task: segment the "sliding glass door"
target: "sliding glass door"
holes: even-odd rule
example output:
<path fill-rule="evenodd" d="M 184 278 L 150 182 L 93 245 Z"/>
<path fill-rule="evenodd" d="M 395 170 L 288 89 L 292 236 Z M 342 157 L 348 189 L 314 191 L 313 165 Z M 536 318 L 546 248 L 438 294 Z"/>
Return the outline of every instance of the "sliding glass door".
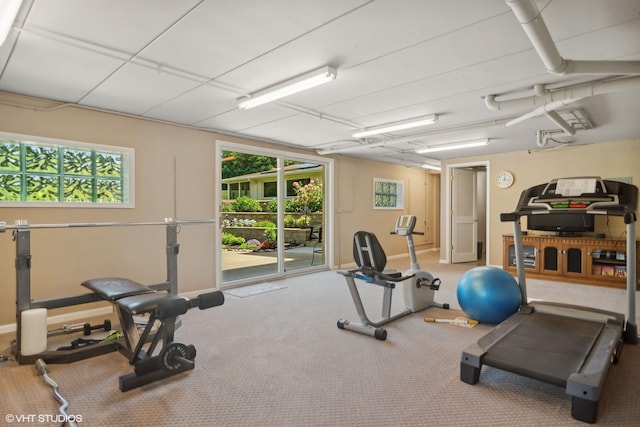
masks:
<path fill-rule="evenodd" d="M 284 161 L 284 201 L 283 205 L 284 215 L 284 256 L 285 270 L 290 271 L 318 265 L 324 265 L 323 235 L 324 227 L 324 183 L 325 167 L 321 164 L 297 161 L 290 159 Z"/>
<path fill-rule="evenodd" d="M 216 198 L 219 208 L 219 249 L 217 258 L 220 266 L 218 280 L 222 287 L 233 287 L 281 276 L 291 272 L 327 268 L 325 244 L 327 237 L 327 197 L 325 184 L 328 180 L 330 168 L 327 160 L 295 156 L 281 152 L 218 141 L 216 153 L 219 158 L 216 188 L 220 189 Z"/>
<path fill-rule="evenodd" d="M 221 170 L 222 188 L 227 191 L 222 198 L 220 207 L 221 235 L 223 277 L 225 281 L 245 279 L 260 276 L 278 273 L 277 238 L 277 229 L 278 207 L 265 199 L 265 190 L 270 191 L 270 184 L 277 184 L 277 158 L 238 151 L 221 151 Z"/>

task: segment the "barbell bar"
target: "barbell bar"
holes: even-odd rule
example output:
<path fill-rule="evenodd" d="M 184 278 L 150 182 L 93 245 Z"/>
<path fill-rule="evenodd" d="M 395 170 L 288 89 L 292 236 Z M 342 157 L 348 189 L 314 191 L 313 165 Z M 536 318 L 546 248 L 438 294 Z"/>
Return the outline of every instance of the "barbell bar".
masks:
<path fill-rule="evenodd" d="M 0 233 L 7 230 L 30 229 L 44 229 L 67 228 L 100 227 L 114 227 L 137 226 L 179 225 L 178 226 L 186 225 L 209 224 L 215 224 L 216 220 L 212 219 L 202 220 L 175 220 L 171 218 L 165 218 L 164 222 L 111 222 L 89 223 L 70 223 L 48 224 L 29 224 L 26 220 L 22 219 L 16 220 L 14 225 L 0 221 Z"/>

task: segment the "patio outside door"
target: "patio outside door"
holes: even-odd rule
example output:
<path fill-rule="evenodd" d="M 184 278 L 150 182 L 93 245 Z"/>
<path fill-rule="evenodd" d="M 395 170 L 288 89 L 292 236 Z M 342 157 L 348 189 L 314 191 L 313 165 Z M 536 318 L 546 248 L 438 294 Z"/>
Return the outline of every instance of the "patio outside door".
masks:
<path fill-rule="evenodd" d="M 326 267 L 324 246 L 325 240 L 325 194 L 324 187 L 326 168 L 324 164 L 294 157 L 285 157 L 283 153 L 264 150 L 248 151 L 246 146 L 228 143 L 220 143 L 217 152 L 219 160 L 219 229 L 220 242 L 219 261 L 221 268 L 220 287 L 234 287 L 283 276 L 290 271 Z"/>

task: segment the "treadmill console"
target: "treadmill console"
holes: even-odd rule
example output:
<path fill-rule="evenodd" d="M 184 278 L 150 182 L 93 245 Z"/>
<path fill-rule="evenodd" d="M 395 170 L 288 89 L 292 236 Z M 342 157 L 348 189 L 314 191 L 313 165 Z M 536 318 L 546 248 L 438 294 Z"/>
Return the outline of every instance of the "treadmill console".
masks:
<path fill-rule="evenodd" d="M 582 211 L 589 211 L 594 214 L 594 208 L 615 206 L 619 205 L 618 196 L 614 194 L 611 195 L 607 193 L 606 187 L 602 179 L 598 177 L 578 177 L 576 178 L 570 178 L 554 179 L 547 184 L 540 195 L 531 197 L 528 202 L 528 207 L 541 210 L 558 212 L 561 211 L 573 212 Z"/>
<path fill-rule="evenodd" d="M 625 223 L 635 222 L 638 199 L 638 187 L 618 181 L 604 180 L 599 177 L 574 177 L 554 179 L 547 183 L 528 188 L 522 192 L 516 208 L 513 212 L 501 214 L 501 221 L 515 221 L 517 217 L 525 216 L 554 214 L 553 216 L 568 214 L 575 217 L 595 214 L 623 216 Z"/>

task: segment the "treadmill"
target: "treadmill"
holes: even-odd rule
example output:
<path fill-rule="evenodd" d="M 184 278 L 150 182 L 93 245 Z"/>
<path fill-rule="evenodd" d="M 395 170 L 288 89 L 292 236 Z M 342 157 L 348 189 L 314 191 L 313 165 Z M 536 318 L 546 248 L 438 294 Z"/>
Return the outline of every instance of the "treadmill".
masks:
<path fill-rule="evenodd" d="M 479 381 L 481 368 L 483 364 L 563 387 L 571 397 L 571 414 L 574 419 L 595 424 L 599 399 L 610 365 L 617 362 L 624 343 L 637 344 L 638 340 L 635 309 L 636 276 L 635 229 L 637 214 L 638 188 L 633 185 L 591 177 L 557 179 L 532 187 L 522 192 L 515 211 L 501 214 L 501 222 L 513 222 L 514 243 L 516 256 L 517 275 L 523 301 L 519 310 L 461 353 L 460 380 L 473 385 Z M 549 215 L 558 217 L 566 215 L 610 215 L 623 217 L 626 228 L 627 310 L 625 315 L 600 309 L 553 302 L 528 302 L 526 288 L 521 222 L 521 216 Z"/>

